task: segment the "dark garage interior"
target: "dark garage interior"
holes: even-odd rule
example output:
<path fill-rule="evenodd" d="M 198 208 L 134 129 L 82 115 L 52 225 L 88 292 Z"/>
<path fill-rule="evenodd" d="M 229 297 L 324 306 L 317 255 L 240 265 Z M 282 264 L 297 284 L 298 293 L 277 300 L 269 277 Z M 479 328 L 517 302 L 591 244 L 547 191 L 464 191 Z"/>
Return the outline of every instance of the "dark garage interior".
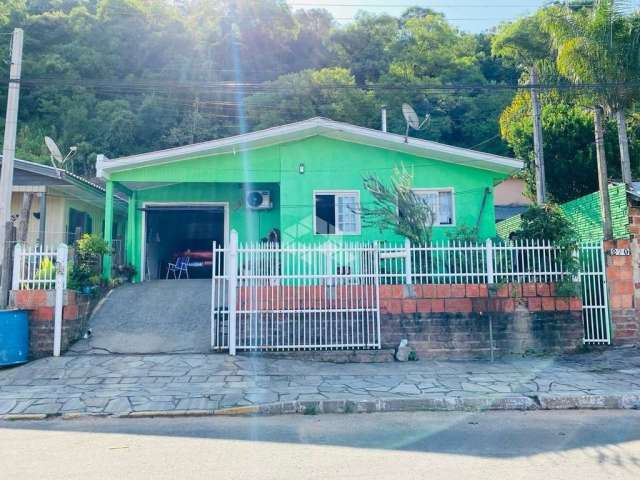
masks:
<path fill-rule="evenodd" d="M 223 207 L 203 206 L 190 206 L 154 206 L 145 208 L 146 220 L 145 277 L 149 280 L 166 278 L 168 265 L 174 262 L 178 256 L 189 256 L 189 278 L 211 278 L 212 264 L 212 243 L 224 244 L 225 219 Z M 169 273 L 169 278 L 173 278 L 173 274 Z"/>

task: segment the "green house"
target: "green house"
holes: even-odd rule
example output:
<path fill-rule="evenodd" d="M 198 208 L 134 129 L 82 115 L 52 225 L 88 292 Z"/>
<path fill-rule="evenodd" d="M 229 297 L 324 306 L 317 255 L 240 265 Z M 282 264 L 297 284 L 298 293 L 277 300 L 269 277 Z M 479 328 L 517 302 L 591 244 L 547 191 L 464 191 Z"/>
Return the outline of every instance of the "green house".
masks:
<path fill-rule="evenodd" d="M 106 208 L 105 239 L 111 239 L 113 210 L 111 193 L 115 188 L 129 196 L 126 251 L 128 261 L 136 267 L 138 280 L 164 278 L 167 263 L 184 251 L 193 259 L 206 258 L 213 241 L 224 244 L 228 241 L 231 229 L 236 229 L 241 242 L 255 242 L 274 237 L 284 244 L 335 241 L 401 240 L 392 232 L 364 226 L 357 207 L 372 203 L 372 197 L 363 187 L 363 176 L 372 173 L 387 181 L 395 168 L 402 165 L 412 173 L 416 190 L 434 210 L 437 218 L 433 231 L 434 240 L 447 239 L 462 226 L 477 228 L 480 236 L 484 238 L 496 236 L 492 191 L 495 185 L 522 167 L 522 162 L 513 159 L 384 132 L 320 118 L 313 119 L 222 139 L 137 155 L 112 159 L 100 155 L 97 160 L 97 174 L 105 179 L 108 192 Z M 111 272 L 111 260 L 105 260 L 105 272 Z"/>

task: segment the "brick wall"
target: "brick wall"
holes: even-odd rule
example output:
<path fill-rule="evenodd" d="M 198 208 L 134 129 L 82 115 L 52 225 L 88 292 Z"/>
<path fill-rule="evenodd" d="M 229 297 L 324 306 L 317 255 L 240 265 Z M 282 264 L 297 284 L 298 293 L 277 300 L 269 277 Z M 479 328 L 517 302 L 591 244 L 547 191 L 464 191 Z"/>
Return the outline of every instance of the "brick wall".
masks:
<path fill-rule="evenodd" d="M 380 287 L 380 305 L 382 314 L 443 313 L 487 313 L 492 312 L 513 313 L 518 306 L 532 312 L 581 311 L 582 305 L 579 298 L 556 297 L 555 285 L 546 283 L 525 283 L 499 286 L 480 284 L 407 285 L 385 285 Z"/>
<path fill-rule="evenodd" d="M 637 273 L 638 265 L 637 238 L 632 241 L 628 240 L 617 240 L 605 242 L 606 271 L 609 295 L 609 305 L 611 314 L 612 334 L 612 342 L 616 345 L 636 344 L 640 340 L 640 326 L 638 313 L 637 289 L 640 284 Z M 612 248 L 632 249 L 632 256 L 612 256 L 608 253 Z"/>
<path fill-rule="evenodd" d="M 53 349 L 55 290 L 22 290 L 12 291 L 10 297 L 12 306 L 18 309 L 29 311 L 29 332 L 30 358 L 34 359 L 52 355 Z M 92 306 L 91 297 L 67 289 L 64 294 L 61 350 L 63 352 L 84 333 Z"/>
<path fill-rule="evenodd" d="M 581 301 L 577 298 L 555 297 L 555 285 L 543 283 L 529 283 L 500 286 L 474 285 L 402 285 L 381 287 L 381 335 L 384 348 L 395 347 L 401 339 L 406 339 L 421 357 L 455 358 L 486 357 L 490 355 L 490 323 L 493 336 L 494 355 L 573 351 L 582 344 Z"/>

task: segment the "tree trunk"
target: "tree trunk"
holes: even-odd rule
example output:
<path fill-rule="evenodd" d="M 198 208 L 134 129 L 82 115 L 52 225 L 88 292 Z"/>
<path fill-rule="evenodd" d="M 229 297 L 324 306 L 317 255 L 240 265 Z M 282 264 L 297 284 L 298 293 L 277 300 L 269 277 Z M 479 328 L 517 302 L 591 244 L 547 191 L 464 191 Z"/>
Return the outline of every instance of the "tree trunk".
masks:
<path fill-rule="evenodd" d="M 31 208 L 33 197 L 33 193 L 23 193 L 22 199 L 22 203 L 20 211 L 18 220 L 19 220 L 18 226 L 17 237 L 17 241 L 22 242 L 26 242 L 27 240 L 28 229 L 30 217 Z"/>
<path fill-rule="evenodd" d="M 536 202 L 541 205 L 545 202 L 546 196 L 545 171 L 544 167 L 543 138 L 541 118 L 541 109 L 537 88 L 532 88 L 530 93 L 532 104 L 533 128 L 534 154 L 535 162 L 536 192 Z M 532 66 L 530 70 L 530 82 L 533 86 L 538 84 L 538 76 L 536 67 Z"/>
<path fill-rule="evenodd" d="M 621 169 L 623 181 L 628 187 L 633 182 L 631 169 L 626 121 L 624 112 L 621 108 L 615 111 L 615 115 L 617 124 L 619 144 L 620 151 Z"/>
<path fill-rule="evenodd" d="M 596 106 L 594 110 L 594 116 L 595 138 L 598 172 L 598 178 L 601 201 L 601 208 L 603 220 L 603 231 L 605 240 L 609 240 L 613 238 L 610 203 L 609 196 L 606 159 L 604 143 L 603 115 L 603 110 L 600 106 Z"/>

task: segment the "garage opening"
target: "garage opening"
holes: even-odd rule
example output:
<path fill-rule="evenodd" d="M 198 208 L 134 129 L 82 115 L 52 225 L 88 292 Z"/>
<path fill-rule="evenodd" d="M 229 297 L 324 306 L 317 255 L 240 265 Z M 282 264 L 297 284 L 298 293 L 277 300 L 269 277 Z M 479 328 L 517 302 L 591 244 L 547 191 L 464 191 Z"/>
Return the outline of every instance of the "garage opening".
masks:
<path fill-rule="evenodd" d="M 216 242 L 220 245 L 224 245 L 225 237 L 225 208 L 221 206 L 178 205 L 174 206 L 146 206 L 144 210 L 146 218 L 145 269 L 145 279 L 151 280 L 167 278 L 169 263 L 175 263 L 178 257 L 188 257 L 188 272 L 189 278 L 212 278 L 212 242 Z M 170 272 L 168 278 L 174 278 L 174 274 Z M 181 277 L 186 278 L 184 272 Z"/>

